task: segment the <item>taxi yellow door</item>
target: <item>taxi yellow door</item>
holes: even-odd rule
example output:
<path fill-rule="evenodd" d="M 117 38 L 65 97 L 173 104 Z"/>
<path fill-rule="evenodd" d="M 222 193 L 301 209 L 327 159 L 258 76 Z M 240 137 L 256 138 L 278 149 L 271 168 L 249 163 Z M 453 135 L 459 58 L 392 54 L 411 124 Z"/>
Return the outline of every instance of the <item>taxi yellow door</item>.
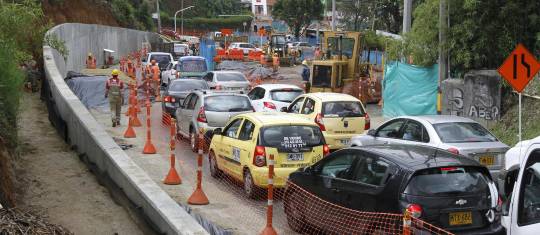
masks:
<path fill-rule="evenodd" d="M 252 155 L 257 144 L 256 137 L 254 134 L 256 127 L 253 122 L 246 118 L 243 122 L 238 135 L 238 138 L 234 140 L 232 145 L 233 153 L 233 160 L 238 163 L 231 167 L 231 169 L 234 173 L 236 177 L 243 178 L 243 166 L 248 165 L 252 163 Z"/>
<path fill-rule="evenodd" d="M 238 134 L 243 118 L 236 118 L 231 121 L 224 129 L 222 133 L 221 143 L 219 143 L 217 147 L 219 150 L 217 162 L 221 169 L 228 174 L 234 177 L 237 177 L 235 170 L 240 163 L 239 160 L 239 154 L 238 150 L 235 146 L 237 140 Z"/>

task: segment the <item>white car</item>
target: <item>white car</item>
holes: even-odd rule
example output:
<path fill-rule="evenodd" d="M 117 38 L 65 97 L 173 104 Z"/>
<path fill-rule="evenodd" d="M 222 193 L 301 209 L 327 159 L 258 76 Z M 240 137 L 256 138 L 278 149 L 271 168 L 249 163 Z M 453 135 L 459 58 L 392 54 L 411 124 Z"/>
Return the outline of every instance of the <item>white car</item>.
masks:
<path fill-rule="evenodd" d="M 248 55 L 250 51 L 261 51 L 261 49 L 257 48 L 252 44 L 248 43 L 236 42 L 230 44 L 229 49 L 239 49 L 243 50 L 244 55 Z"/>
<path fill-rule="evenodd" d="M 169 84 L 170 81 L 172 81 L 177 78 L 177 73 L 175 69 L 175 67 L 177 63 L 178 62 L 174 61 L 168 64 L 163 72 L 161 72 L 161 79 L 162 85 L 166 85 Z"/>
<path fill-rule="evenodd" d="M 142 57 L 142 63 L 143 67 L 144 67 L 153 60 L 156 60 L 161 71 L 164 71 L 167 65 L 172 62 L 174 61 L 174 59 L 171 53 L 159 52 L 149 52 L 146 57 Z"/>
<path fill-rule="evenodd" d="M 540 230 L 540 136 L 533 139 L 520 142 L 506 153 L 506 163 L 504 173 L 505 182 L 503 188 L 500 190 L 505 198 L 503 205 L 501 223 L 506 229 L 507 235 L 530 235 L 539 234 Z"/>
<path fill-rule="evenodd" d="M 203 78 L 208 84 L 211 89 L 216 90 L 229 91 L 246 92 L 250 89 L 251 85 L 244 74 L 238 71 L 211 71 L 206 74 Z"/>
<path fill-rule="evenodd" d="M 294 85 L 282 84 L 265 84 L 254 87 L 248 94 L 248 97 L 251 99 L 252 105 L 257 112 L 281 111 L 282 108 L 289 106 L 291 102 L 299 96 L 304 94 L 304 90 L 299 87 Z"/>

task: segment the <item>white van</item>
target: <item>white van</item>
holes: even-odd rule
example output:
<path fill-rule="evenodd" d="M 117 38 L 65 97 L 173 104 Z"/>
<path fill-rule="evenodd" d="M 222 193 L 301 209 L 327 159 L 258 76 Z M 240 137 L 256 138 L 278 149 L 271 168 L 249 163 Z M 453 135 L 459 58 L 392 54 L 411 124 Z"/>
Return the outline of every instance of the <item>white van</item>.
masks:
<path fill-rule="evenodd" d="M 505 177 L 504 188 L 500 190 L 505 198 L 503 205 L 501 223 L 509 235 L 527 235 L 540 234 L 540 136 L 534 139 L 523 141 L 517 144 L 506 153 Z"/>

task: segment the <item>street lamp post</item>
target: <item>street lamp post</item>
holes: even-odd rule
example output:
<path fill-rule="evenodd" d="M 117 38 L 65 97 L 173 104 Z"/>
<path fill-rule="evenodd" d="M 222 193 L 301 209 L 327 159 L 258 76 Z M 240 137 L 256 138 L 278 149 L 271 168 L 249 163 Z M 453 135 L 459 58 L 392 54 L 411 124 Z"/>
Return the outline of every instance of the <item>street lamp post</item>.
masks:
<path fill-rule="evenodd" d="M 189 7 L 181 9 L 175 12 L 174 17 L 174 30 L 176 34 L 177 31 L 177 14 L 184 11 L 194 7 L 195 6 L 189 6 Z M 183 18 L 182 16 L 182 22 L 181 33 L 183 36 Z"/>

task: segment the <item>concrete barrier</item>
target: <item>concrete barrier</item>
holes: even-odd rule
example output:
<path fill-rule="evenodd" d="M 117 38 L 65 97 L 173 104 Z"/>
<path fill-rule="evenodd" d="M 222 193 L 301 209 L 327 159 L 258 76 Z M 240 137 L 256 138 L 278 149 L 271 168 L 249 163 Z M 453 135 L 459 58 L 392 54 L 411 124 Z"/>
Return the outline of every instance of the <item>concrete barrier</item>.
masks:
<path fill-rule="evenodd" d="M 43 46 L 45 73 L 51 96 L 60 118 L 65 122 L 67 142 L 80 154 L 85 156 L 100 171 L 96 174 L 104 175 L 112 180 L 137 207 L 141 209 L 145 216 L 160 233 L 171 234 L 209 234 L 189 214 L 164 191 L 137 165 L 133 162 L 100 125 L 70 89 L 63 80 L 68 70 L 78 71 L 84 67 L 86 53 L 100 51 L 104 48 L 114 50 L 120 55 L 124 55 L 141 47 L 142 42 L 154 42 L 158 40 L 157 35 L 147 32 L 97 25 L 75 24 L 63 24 L 55 27 L 47 32 L 55 34 L 64 41 L 70 52 L 66 62 L 62 56 L 54 49 L 47 46 Z M 99 59 L 102 53 L 97 53 Z"/>

